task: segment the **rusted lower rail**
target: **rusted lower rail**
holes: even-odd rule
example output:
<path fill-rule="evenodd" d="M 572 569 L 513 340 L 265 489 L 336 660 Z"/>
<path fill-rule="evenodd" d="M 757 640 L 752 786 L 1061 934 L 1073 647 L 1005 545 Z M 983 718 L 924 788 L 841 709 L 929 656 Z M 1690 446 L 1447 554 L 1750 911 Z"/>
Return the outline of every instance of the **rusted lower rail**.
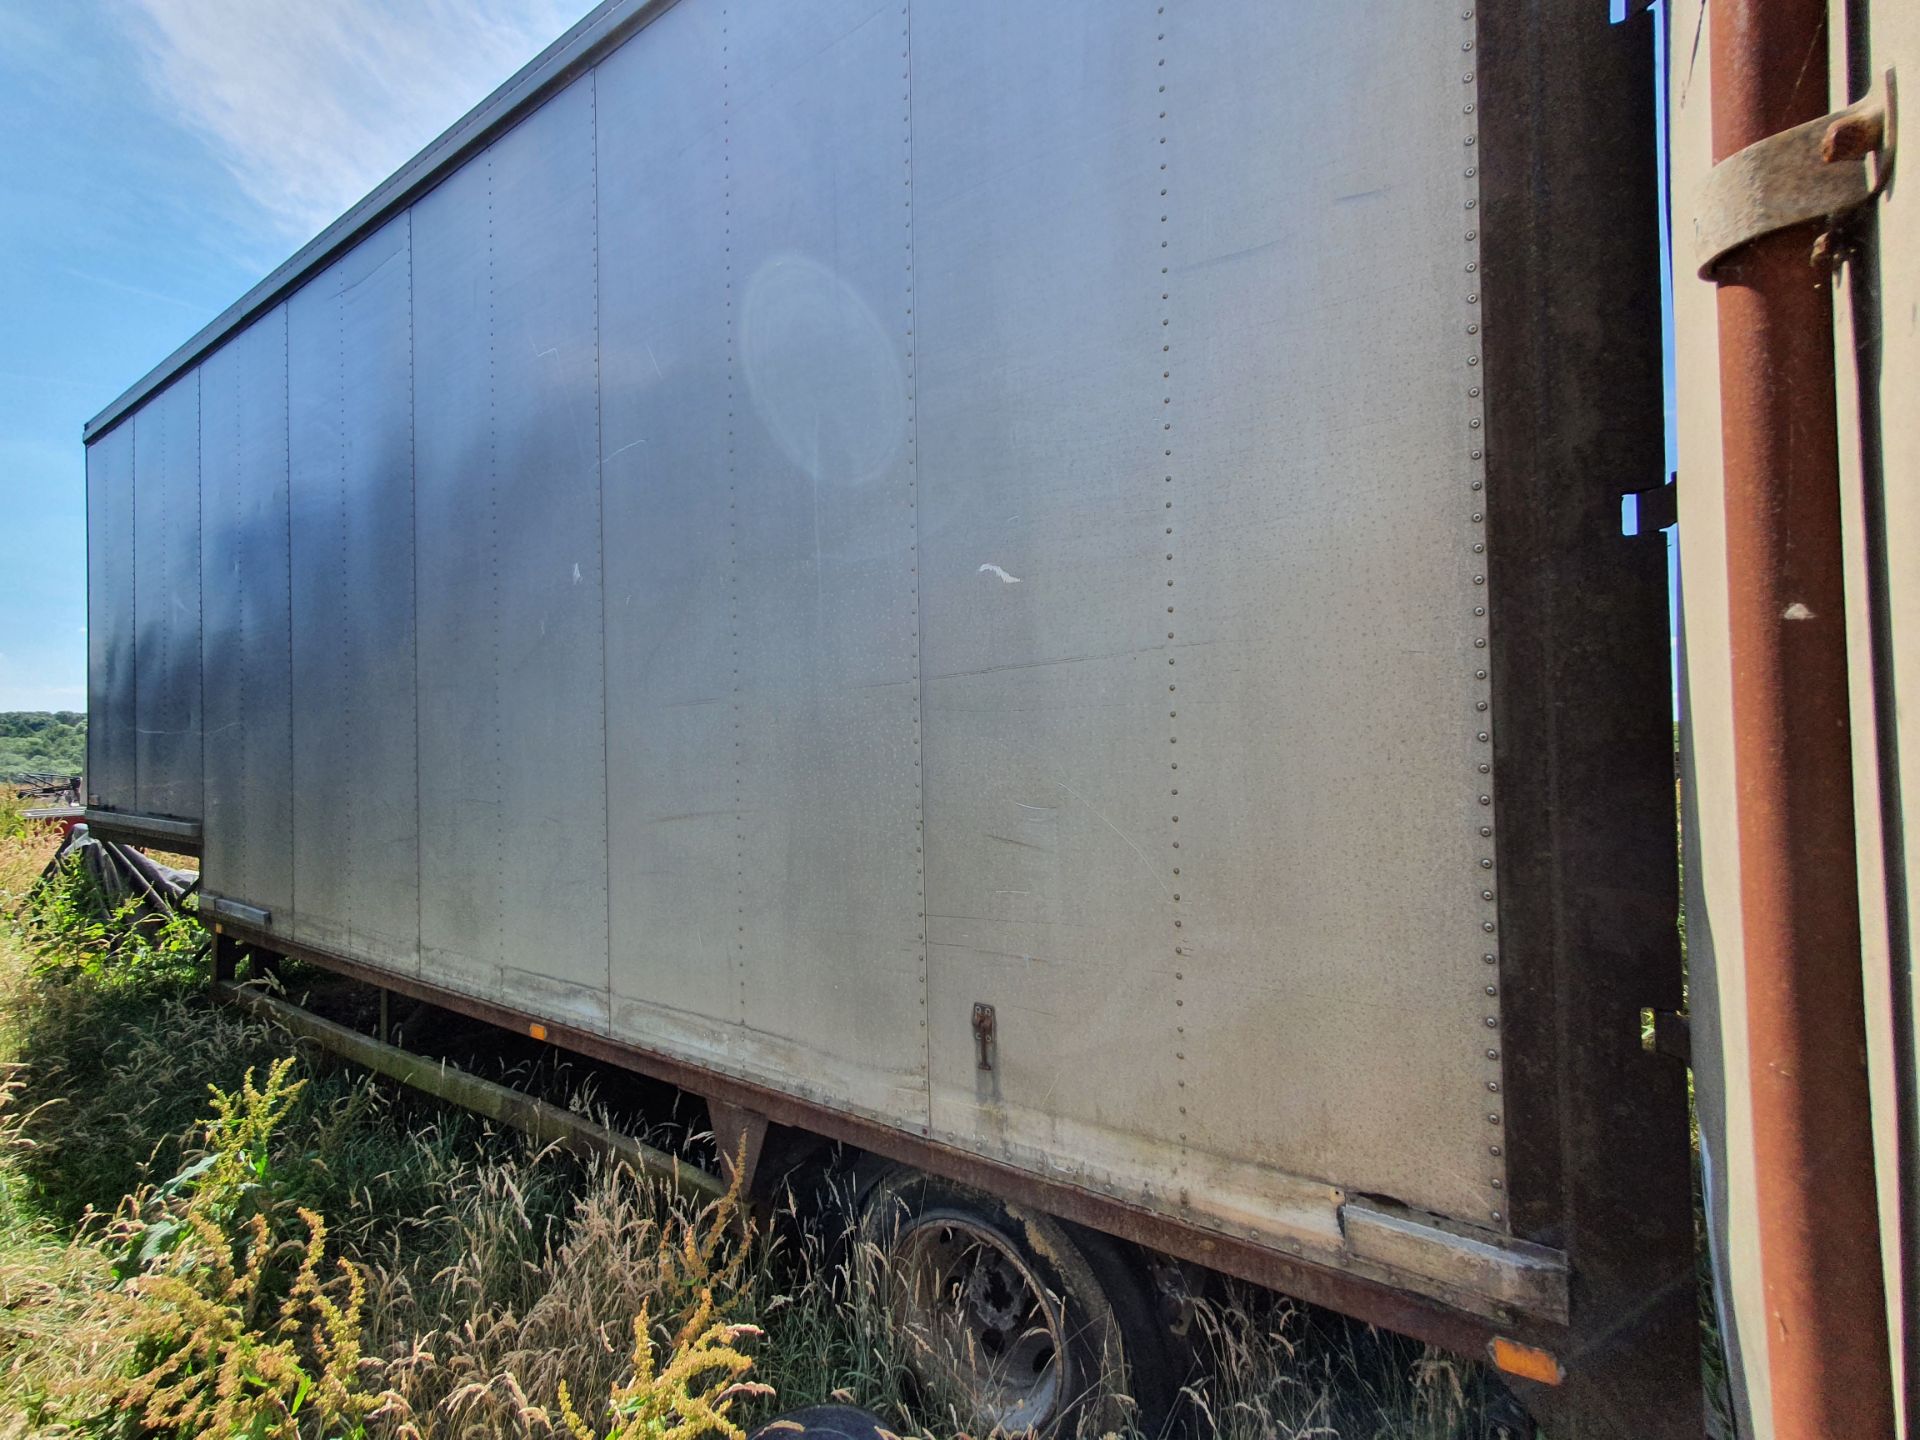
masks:
<path fill-rule="evenodd" d="M 556 1144 L 574 1153 L 611 1155 L 641 1173 L 659 1177 L 693 1198 L 718 1198 L 726 1186 L 713 1174 L 643 1142 L 554 1105 L 468 1073 L 445 1062 L 417 1055 L 363 1034 L 249 986 L 218 981 L 213 992 L 220 999 L 316 1043 L 334 1053 L 396 1081 L 519 1130 L 541 1144 Z"/>

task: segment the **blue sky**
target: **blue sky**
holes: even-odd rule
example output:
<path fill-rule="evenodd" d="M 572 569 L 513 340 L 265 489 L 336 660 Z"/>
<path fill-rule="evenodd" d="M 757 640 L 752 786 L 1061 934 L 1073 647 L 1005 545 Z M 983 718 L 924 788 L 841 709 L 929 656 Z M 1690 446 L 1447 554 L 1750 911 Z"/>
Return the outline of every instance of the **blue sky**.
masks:
<path fill-rule="evenodd" d="M 0 257 L 0 709 L 85 709 L 84 422 L 580 17 L 592 0 L 0 0 Z"/>

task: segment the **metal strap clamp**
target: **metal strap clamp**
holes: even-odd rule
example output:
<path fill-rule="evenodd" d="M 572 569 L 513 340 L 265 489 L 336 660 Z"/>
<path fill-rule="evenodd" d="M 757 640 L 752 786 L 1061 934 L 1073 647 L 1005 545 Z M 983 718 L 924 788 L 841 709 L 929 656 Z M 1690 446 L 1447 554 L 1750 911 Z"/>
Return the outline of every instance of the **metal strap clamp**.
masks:
<path fill-rule="evenodd" d="M 1702 183 L 1694 208 L 1695 256 L 1701 278 L 1712 279 L 1714 266 L 1729 253 L 1766 234 L 1807 222 L 1841 216 L 1869 202 L 1885 188 L 1892 170 L 1896 134 L 1895 75 L 1889 70 L 1867 95 L 1853 105 L 1755 142 L 1714 166 Z"/>

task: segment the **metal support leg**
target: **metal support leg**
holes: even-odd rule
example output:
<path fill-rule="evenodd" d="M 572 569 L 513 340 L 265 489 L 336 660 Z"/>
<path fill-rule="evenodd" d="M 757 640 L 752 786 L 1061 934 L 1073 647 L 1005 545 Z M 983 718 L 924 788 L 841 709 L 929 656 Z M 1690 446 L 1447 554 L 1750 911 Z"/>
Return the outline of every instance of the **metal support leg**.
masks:
<path fill-rule="evenodd" d="M 238 948 L 233 940 L 216 929 L 211 948 L 211 982 L 216 985 L 232 982 L 235 974 Z"/>
<path fill-rule="evenodd" d="M 730 1183 L 737 1181 L 743 1200 L 751 1195 L 757 1168 L 762 1152 L 768 1125 L 767 1116 L 721 1101 L 709 1099 L 708 1108 L 721 1164 L 721 1175 Z"/>

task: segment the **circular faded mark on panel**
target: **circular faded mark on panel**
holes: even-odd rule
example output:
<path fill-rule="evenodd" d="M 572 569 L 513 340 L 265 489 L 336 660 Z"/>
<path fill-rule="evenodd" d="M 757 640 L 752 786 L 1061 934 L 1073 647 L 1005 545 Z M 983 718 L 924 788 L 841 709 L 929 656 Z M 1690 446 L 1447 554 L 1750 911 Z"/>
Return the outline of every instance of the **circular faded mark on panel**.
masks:
<path fill-rule="evenodd" d="M 809 258 L 788 253 L 766 261 L 747 284 L 742 308 L 740 356 L 748 392 L 758 416 L 788 459 L 816 481 L 860 484 L 876 478 L 905 447 L 908 402 L 905 375 L 895 342 L 864 300 L 835 273 Z"/>

